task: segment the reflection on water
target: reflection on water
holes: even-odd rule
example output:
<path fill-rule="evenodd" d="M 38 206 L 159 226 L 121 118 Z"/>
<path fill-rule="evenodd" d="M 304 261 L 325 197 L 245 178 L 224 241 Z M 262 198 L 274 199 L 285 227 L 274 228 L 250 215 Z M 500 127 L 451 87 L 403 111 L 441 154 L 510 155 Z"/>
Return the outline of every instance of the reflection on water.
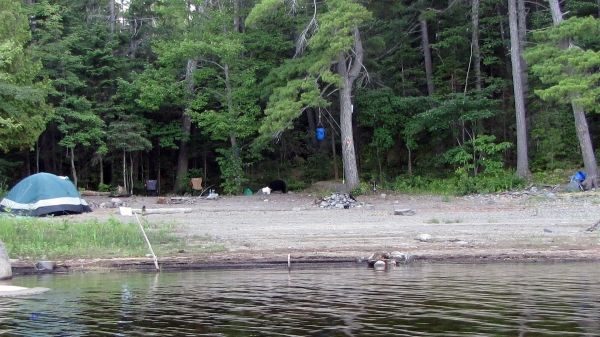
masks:
<path fill-rule="evenodd" d="M 171 272 L 158 274 L 130 273 L 51 275 L 14 278 L 12 285 L 32 287 L 39 286 L 51 288 L 50 292 L 31 297 L 13 298 L 0 298 L 0 336 L 529 336 L 600 336 L 600 271 L 595 263 L 566 263 L 560 264 L 425 265 L 399 267 L 391 271 L 379 272 L 364 267 L 305 270 L 254 270 Z"/>

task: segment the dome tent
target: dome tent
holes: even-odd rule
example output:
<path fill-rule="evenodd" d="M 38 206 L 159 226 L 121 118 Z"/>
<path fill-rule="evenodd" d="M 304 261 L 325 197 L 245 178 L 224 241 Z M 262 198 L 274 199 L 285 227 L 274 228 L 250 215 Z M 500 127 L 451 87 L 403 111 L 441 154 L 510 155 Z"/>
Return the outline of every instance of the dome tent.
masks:
<path fill-rule="evenodd" d="M 0 211 L 9 212 L 16 214 L 30 216 L 61 215 L 88 212 L 92 211 L 90 207 L 81 196 L 73 184 L 68 178 L 64 178 L 48 173 L 38 173 L 25 178 L 12 188 L 0 203 Z"/>

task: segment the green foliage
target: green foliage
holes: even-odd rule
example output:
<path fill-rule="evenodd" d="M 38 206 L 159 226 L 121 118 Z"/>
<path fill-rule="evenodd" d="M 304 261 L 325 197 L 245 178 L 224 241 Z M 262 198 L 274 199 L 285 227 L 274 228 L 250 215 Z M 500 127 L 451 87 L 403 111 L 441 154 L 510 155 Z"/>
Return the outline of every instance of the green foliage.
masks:
<path fill-rule="evenodd" d="M 123 223 L 113 218 L 104 223 L 93 220 L 81 223 L 72 223 L 67 219 L 52 219 L 30 218 L 16 218 L 9 216 L 2 216 L 0 220 L 0 237 L 2 237 L 8 253 L 11 257 L 24 257 L 28 256 L 34 259 L 41 259 L 43 255 L 50 259 L 85 258 L 134 257 L 144 256 L 148 252 L 146 243 L 140 232 L 139 224 L 133 223 Z M 146 223 L 145 228 L 150 241 L 155 243 L 154 248 L 157 254 L 173 249 L 173 245 L 180 248 L 183 244 L 177 236 L 172 233 L 172 226 L 157 224 L 152 225 L 153 230 L 149 230 L 150 224 Z"/>
<path fill-rule="evenodd" d="M 358 187 L 357 187 L 351 191 L 351 195 L 352 193 L 354 196 L 365 195 L 370 193 L 368 192 L 372 192 L 372 186 L 370 182 L 362 181 L 361 181 Z"/>
<path fill-rule="evenodd" d="M 301 191 L 309 187 L 311 185 L 303 181 L 291 180 L 286 180 L 286 184 L 288 191 Z"/>
<path fill-rule="evenodd" d="M 567 105 L 562 108 L 555 108 L 551 106 L 544 106 L 542 111 L 531 117 L 530 137 L 536 146 L 531 147 L 530 153 L 531 161 L 531 168 L 534 172 L 546 170 L 564 169 L 578 164 L 581 160 L 580 147 L 573 122 L 573 112 Z"/>
<path fill-rule="evenodd" d="M 332 0 L 315 9 L 317 13 L 316 17 L 308 18 L 308 22 L 303 24 L 303 30 L 297 44 L 297 55 L 301 55 L 300 59 L 287 61 L 278 69 L 273 71 L 278 77 L 278 84 L 272 92 L 265 113 L 266 117 L 259 130 L 262 136 L 278 138 L 282 132 L 293 127 L 292 121 L 301 115 L 306 107 L 323 107 L 329 104 L 322 96 L 323 81 L 340 88 L 343 84 L 340 77 L 332 72 L 332 65 L 339 60 L 340 55 L 347 54 L 355 42 L 354 29 L 371 18 L 371 13 L 361 4 L 347 0 Z M 270 0 L 263 0 L 257 4 L 249 14 L 248 25 L 265 24 L 264 18 L 270 17 L 269 13 L 282 5 Z"/>
<path fill-rule="evenodd" d="M 525 180 L 515 175 L 514 172 L 503 171 L 503 172 L 495 174 L 494 176 L 482 175 L 476 177 L 462 176 L 457 178 L 454 182 L 455 189 L 454 193 L 458 195 L 463 195 L 473 193 L 496 193 L 519 188 L 523 188 L 525 184 Z"/>
<path fill-rule="evenodd" d="M 48 88 L 46 83 L 33 81 L 41 68 L 41 63 L 32 56 L 32 48 L 27 46 L 31 38 L 27 15 L 21 8 L 20 2 L 5 0 L 0 0 L 0 151 L 6 152 L 11 149 L 19 149 L 31 147 L 45 128 L 46 124 L 52 113 L 52 109 L 45 101 Z"/>
<path fill-rule="evenodd" d="M 448 151 L 444 155 L 445 161 L 450 164 L 455 165 L 456 169 L 456 173 L 460 176 L 475 175 L 482 173 L 488 176 L 492 176 L 503 172 L 504 163 L 501 154 L 513 145 L 509 142 L 495 143 L 495 136 L 483 135 L 479 135 L 475 139 L 465 142 L 462 146 L 456 147 Z"/>
<path fill-rule="evenodd" d="M 221 172 L 221 177 L 223 180 L 222 186 L 224 194 L 240 194 L 243 192 L 242 187 L 244 185 L 249 181 L 244 175 L 243 164 L 238 152 L 236 154 L 237 149 L 218 149 L 217 151 L 220 155 L 217 159 Z"/>
<path fill-rule="evenodd" d="M 521 178 L 517 176 L 511 171 L 497 172 L 494 176 L 480 175 L 476 177 L 468 176 L 460 176 L 456 175 L 449 178 L 440 178 L 412 175 L 414 176 L 397 176 L 392 185 L 392 189 L 397 193 L 427 193 L 447 195 L 463 195 L 473 193 L 495 193 L 524 187 L 525 181 Z"/>
<path fill-rule="evenodd" d="M 319 181 L 327 180 L 331 178 L 333 170 L 332 163 L 331 159 L 325 154 L 321 152 L 318 152 L 308 157 L 305 163 L 302 167 L 304 175 L 304 177 L 309 183 L 313 183 Z"/>
<path fill-rule="evenodd" d="M 553 101 L 565 104 L 573 103 L 587 111 L 600 112 L 598 97 L 600 97 L 600 87 L 597 85 L 600 79 L 600 52 L 598 48 L 600 41 L 600 20 L 590 17 L 583 18 L 573 17 L 564 21 L 557 27 L 535 32 L 532 37 L 538 43 L 527 49 L 523 55 L 530 67 L 532 73 L 539 78 L 541 82 L 547 85 L 545 89 L 534 90 L 541 99 L 548 101 Z M 567 48 L 561 48 L 565 43 L 569 43 Z"/>
<path fill-rule="evenodd" d="M 7 184 L 6 183 L 6 179 L 3 179 L 0 175 L 0 200 L 1 200 L 8 194 L 9 190 L 9 188 Z"/>
<path fill-rule="evenodd" d="M 579 170 L 573 170 L 555 169 L 550 171 L 542 171 L 533 173 L 533 177 L 534 183 L 538 184 L 553 185 L 565 184 L 565 183 L 570 181 L 571 177 Z"/>
<path fill-rule="evenodd" d="M 431 134 L 442 134 L 455 139 L 459 138 L 459 128 L 453 126 L 463 124 L 466 133 L 467 131 L 470 135 L 477 134 L 477 121 L 490 118 L 502 112 L 498 107 L 498 101 L 490 98 L 496 90 L 494 87 L 489 87 L 485 90 L 479 91 L 472 91 L 465 94 L 447 94 L 443 99 L 430 101 L 432 107 L 423 112 L 417 113 L 405 124 L 403 132 L 406 138 L 409 147 L 415 149 L 417 146 L 417 139 L 423 132 L 427 132 Z"/>
<path fill-rule="evenodd" d="M 98 185 L 98 191 L 101 192 L 111 192 L 112 190 L 111 186 L 107 184 L 102 184 L 102 183 Z"/>

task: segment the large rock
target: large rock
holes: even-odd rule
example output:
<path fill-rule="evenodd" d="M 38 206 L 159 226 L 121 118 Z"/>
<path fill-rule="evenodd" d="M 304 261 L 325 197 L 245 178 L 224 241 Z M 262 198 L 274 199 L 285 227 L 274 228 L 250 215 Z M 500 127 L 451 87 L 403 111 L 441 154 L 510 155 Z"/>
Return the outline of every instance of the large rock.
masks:
<path fill-rule="evenodd" d="M 0 280 L 4 279 L 8 279 L 12 278 L 12 270 L 8 255 L 4 245 L 2 241 L 0 239 Z"/>

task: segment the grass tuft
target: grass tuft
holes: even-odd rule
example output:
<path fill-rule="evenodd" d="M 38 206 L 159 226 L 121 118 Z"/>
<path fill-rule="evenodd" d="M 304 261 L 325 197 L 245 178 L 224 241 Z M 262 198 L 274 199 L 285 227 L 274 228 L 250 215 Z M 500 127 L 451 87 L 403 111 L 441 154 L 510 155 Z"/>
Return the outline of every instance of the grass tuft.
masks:
<path fill-rule="evenodd" d="M 144 257 L 149 251 L 138 224 L 133 222 L 123 223 L 111 216 L 105 223 L 94 219 L 84 222 L 71 222 L 69 218 L 65 218 L 60 221 L 51 219 L 4 216 L 0 218 L 0 237 L 3 241 L 8 253 L 11 258 L 52 259 L 127 257 Z M 185 238 L 173 234 L 175 223 L 150 223 L 144 219 L 142 224 L 156 254 L 160 256 L 171 255 L 184 248 L 190 249 L 185 242 Z"/>

